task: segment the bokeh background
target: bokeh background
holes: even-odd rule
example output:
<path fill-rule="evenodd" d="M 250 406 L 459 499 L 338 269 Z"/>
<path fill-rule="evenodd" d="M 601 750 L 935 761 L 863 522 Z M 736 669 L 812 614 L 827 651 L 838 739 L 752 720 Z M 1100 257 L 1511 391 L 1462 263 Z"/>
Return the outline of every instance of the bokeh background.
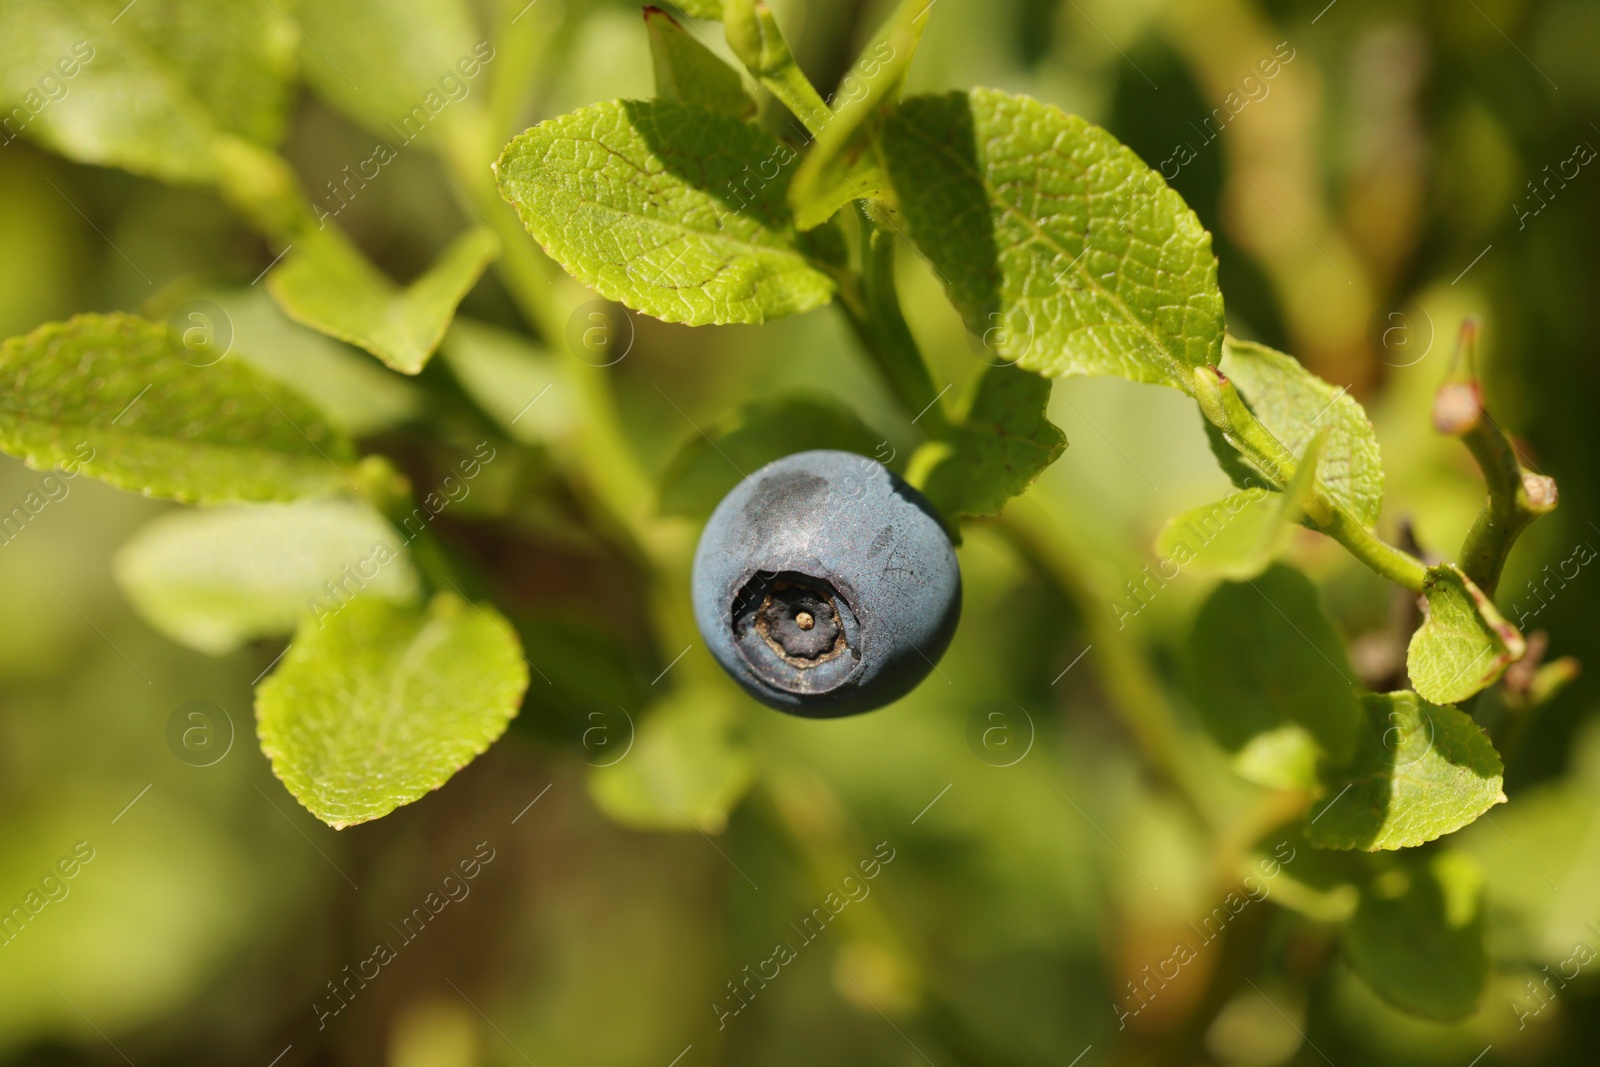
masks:
<path fill-rule="evenodd" d="M 891 709 L 836 723 L 788 719 L 719 688 L 748 779 L 684 828 L 597 794 L 597 765 L 648 757 L 664 773 L 702 753 L 630 749 L 643 722 L 675 699 L 674 657 L 697 636 L 650 626 L 642 603 L 656 575 L 587 509 L 553 441 L 582 430 L 558 388 L 486 492 L 439 524 L 519 628 L 538 675 L 512 732 L 440 791 L 374 824 L 333 832 L 279 786 L 253 740 L 252 686 L 284 646 L 266 639 L 215 657 L 184 647 L 142 621 L 114 575 L 120 547 L 173 508 L 80 478 L 0 548 L 0 901 L 12 905 L 80 841 L 93 851 L 69 889 L 0 951 L 0 1062 L 110 1064 L 654 1065 L 1547 1064 L 1593 1062 L 1600 1029 L 1600 981 L 1584 972 L 1535 1016 L 1518 1019 L 1525 990 L 1600 913 L 1600 759 L 1591 738 L 1598 688 L 1591 674 L 1532 715 L 1506 750 L 1508 805 L 1454 839 L 1486 868 L 1495 972 L 1478 1014 L 1456 1024 L 1427 1023 L 1393 1011 L 1351 974 L 1330 931 L 1272 899 L 1252 906 L 1137 1018 L 1118 1025 L 1130 983 L 1216 902 L 1257 830 L 1261 797 L 1230 774 L 1192 725 L 1177 655 L 1208 580 L 1182 574 L 1121 630 L 1114 615 L 1164 519 L 1226 491 L 1192 404 L 1174 392 L 1109 379 L 1058 382 L 1050 411 L 1072 444 L 1019 506 L 1051 533 L 1046 563 L 982 523 L 965 533 L 965 619 L 936 676 Z M 1290 351 L 1369 406 L 1389 468 L 1384 532 L 1451 555 L 1483 497 L 1466 451 L 1431 431 L 1428 411 L 1465 316 L 1477 316 L 1489 411 L 1561 490 L 1561 508 L 1528 532 L 1502 585 L 1502 609 L 1529 606 L 1526 582 L 1600 538 L 1600 167 L 1547 183 L 1584 145 L 1600 147 L 1600 5 L 1583 0 L 938 0 L 910 77 L 911 92 L 982 85 L 1031 94 L 1102 124 L 1167 176 L 1213 233 L 1231 330 Z M 467 440 L 506 360 L 527 382 L 570 338 L 538 335 L 492 271 L 465 300 L 462 315 L 494 330 L 497 357 L 452 356 L 405 383 L 362 354 L 287 325 L 253 282 L 277 254 L 211 194 L 64 160 L 24 137 L 0 146 L 0 337 L 91 309 L 163 313 L 194 292 L 221 293 L 238 330 L 345 369 L 358 416 L 383 408 L 366 440 L 425 482 L 449 438 Z M 680 448 L 739 404 L 801 388 L 840 400 L 906 454 L 916 441 L 833 309 L 762 327 L 682 328 L 607 312 L 632 341 L 604 374 L 635 463 L 659 480 Z M 540 47 L 502 50 L 524 80 L 499 138 L 588 102 L 654 94 L 638 6 L 577 0 L 490 5 L 474 8 L 484 36 L 536 22 Z M 392 278 L 412 278 L 474 217 L 434 154 L 406 150 L 336 220 Z M 295 29 L 307 5 L 280 0 L 259 26 L 287 73 L 267 127 L 312 197 L 372 148 L 372 136 L 324 100 L 315 43 Z M 1366 677 L 1392 672 L 1406 606 L 1335 547 L 1304 533 L 1292 558 L 1317 580 Z M 773 0 L 802 65 L 826 94 L 887 11 L 856 0 Z M 1208 837 L 1140 762 L 1129 708 L 1169 714 L 1219 809 L 1239 811 L 1232 834 Z M 984 362 L 925 265 L 906 247 L 899 258 L 908 319 L 940 382 L 960 388 Z M 463 861 L 489 854 L 476 879 L 335 1015 L 330 989 Z M 1587 566 L 1536 614 L 1554 655 L 1593 656 L 1598 572 Z M 805 943 L 794 928 L 871 857 L 893 856 L 823 934 Z M 201 759 L 171 739 L 174 714 L 197 700 L 225 745 Z M 783 940 L 803 948 L 733 1016 L 731 990 Z M 42 474 L 2 461 L 0 507 L 40 488 Z M 56 0 L 3 0 L 5 24 Z M 662 515 L 666 537 L 692 538 L 695 520 Z M 230 70 L 223 53 L 184 60 Z"/>

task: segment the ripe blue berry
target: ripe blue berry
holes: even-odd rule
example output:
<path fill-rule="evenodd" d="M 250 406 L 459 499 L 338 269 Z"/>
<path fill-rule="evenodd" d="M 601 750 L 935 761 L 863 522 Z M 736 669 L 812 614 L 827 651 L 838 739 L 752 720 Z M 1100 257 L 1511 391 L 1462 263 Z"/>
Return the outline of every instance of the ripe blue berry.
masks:
<path fill-rule="evenodd" d="M 960 614 L 961 584 L 955 552 L 934 509 L 922 495 L 874 460 L 839 450 L 796 453 L 760 468 L 728 493 L 712 514 L 697 546 L 692 577 L 695 620 L 709 648 L 724 669 L 755 698 L 782 711 L 809 717 L 837 717 L 878 708 L 907 694 L 931 671 L 951 640 Z"/>

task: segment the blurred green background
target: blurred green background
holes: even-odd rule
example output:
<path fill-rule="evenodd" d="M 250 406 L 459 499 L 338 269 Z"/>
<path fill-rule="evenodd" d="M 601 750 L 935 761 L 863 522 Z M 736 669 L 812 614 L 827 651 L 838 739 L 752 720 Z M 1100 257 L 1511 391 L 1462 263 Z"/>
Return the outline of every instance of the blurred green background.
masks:
<path fill-rule="evenodd" d="M 1426 1023 L 1391 1010 L 1351 973 L 1329 928 L 1273 901 L 1250 907 L 1137 1017 L 1118 1022 L 1130 988 L 1222 894 L 1241 854 L 1284 835 L 1192 726 L 1176 656 L 1209 581 L 1182 574 L 1120 631 L 1114 615 L 1164 519 L 1226 491 L 1193 406 L 1175 392 L 1107 379 L 1059 381 L 1050 410 L 1072 445 L 1018 506 L 1053 523 L 1055 565 L 1040 568 L 990 525 L 969 526 L 960 553 L 967 599 L 956 642 L 930 681 L 891 709 L 835 723 L 789 719 L 718 688 L 754 781 L 720 826 L 656 832 L 592 779 L 617 754 L 666 769 L 704 753 L 652 750 L 637 726 L 673 705 L 673 659 L 696 635 L 652 630 L 641 607 L 652 578 L 614 530 L 597 526 L 551 442 L 583 434 L 562 394 L 582 374 L 605 375 L 636 462 L 659 477 L 680 447 L 737 405 L 800 388 L 839 399 L 907 455 L 916 441 L 834 309 L 761 327 L 685 328 L 623 316 L 634 342 L 613 366 L 571 368 L 475 504 L 439 524 L 520 630 L 537 675 L 513 731 L 437 793 L 374 824 L 333 832 L 279 786 L 254 742 L 251 687 L 284 647 L 267 639 L 214 658 L 175 644 L 137 617 L 112 573 L 118 547 L 173 508 L 80 478 L 0 549 L 0 906 L 17 902 L 82 841 L 94 857 L 0 954 L 0 1060 L 7 1063 L 511 1065 L 1116 1064 L 1591 1064 L 1600 1034 L 1600 983 L 1585 972 L 1533 1017 L 1525 993 L 1600 916 L 1600 753 L 1592 739 L 1598 688 L 1587 675 L 1531 716 L 1506 753 L 1508 804 L 1452 839 L 1485 868 L 1494 973 L 1477 1015 L 1456 1024 Z M 910 91 L 989 86 L 1031 94 L 1102 124 L 1171 180 L 1214 235 L 1231 331 L 1282 347 L 1369 406 L 1389 471 L 1384 533 L 1408 524 L 1422 550 L 1453 553 L 1483 498 L 1466 450 L 1432 432 L 1428 413 L 1464 315 L 1481 319 L 1488 408 L 1563 497 L 1514 554 L 1500 597 L 1510 618 L 1534 602 L 1526 583 L 1600 538 L 1600 167 L 1538 188 L 1581 144 L 1600 145 L 1600 7 L 1591 0 L 938 0 L 911 74 Z M 569 342 L 535 335 L 493 271 L 467 297 L 462 315 L 512 336 L 459 329 L 429 371 L 406 385 L 365 355 L 286 324 L 253 283 L 277 254 L 210 193 L 65 161 L 24 138 L 0 146 L 0 337 L 87 310 L 164 312 L 188 294 L 222 292 L 238 332 L 347 369 L 348 420 L 424 485 L 487 420 L 470 402 Z M 498 47 L 525 86 L 498 137 L 592 101 L 654 94 L 639 7 L 614 2 L 480 3 L 480 27 L 538 25 L 539 48 Z M 405 151 L 336 220 L 393 279 L 411 279 L 473 218 L 435 155 Z M 1330 543 L 1303 533 L 1292 559 L 1316 579 L 1369 683 L 1393 673 L 1404 604 Z M 300 85 L 266 108 L 281 121 L 281 148 L 315 202 L 374 137 Z M 773 0 L 801 63 L 826 96 L 886 13 L 886 4 Z M 1129 704 L 1170 712 L 1231 831 L 1207 838 L 1143 767 L 1126 725 Z M 984 363 L 925 263 L 901 248 L 906 315 L 940 382 L 960 388 Z M 476 879 L 334 1016 L 331 990 L 465 859 L 493 852 Z M 1550 634 L 1550 655 L 1592 655 L 1597 574 L 1585 567 L 1528 624 Z M 197 699 L 221 709 L 234 742 L 216 762 L 197 767 L 168 742 L 175 709 Z M 316 43 L 295 29 L 309 5 L 284 2 L 255 29 L 286 69 L 316 70 Z M 877 849 L 893 857 L 814 942 L 795 928 Z M 0 509 L 40 488 L 42 475 L 7 459 L 0 466 Z M 770 983 L 740 985 L 782 940 L 799 950 Z M 1006 714 L 1003 756 L 979 739 L 994 709 Z M 5 24 L 55 0 L 4 0 Z M 664 537 L 693 537 L 691 520 L 661 516 Z M 406 26 L 387 26 L 370 47 L 405 39 Z M 186 58 L 228 72 L 227 54 Z"/>

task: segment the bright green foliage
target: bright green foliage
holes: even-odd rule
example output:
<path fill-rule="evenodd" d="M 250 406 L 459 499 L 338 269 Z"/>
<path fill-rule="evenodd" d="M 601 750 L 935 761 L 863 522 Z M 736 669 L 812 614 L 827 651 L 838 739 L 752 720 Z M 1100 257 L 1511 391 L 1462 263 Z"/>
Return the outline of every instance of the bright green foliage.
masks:
<path fill-rule="evenodd" d="M 499 237 L 489 228 L 480 227 L 463 234 L 446 247 L 427 272 L 402 290 L 384 276 L 337 230 L 309 231 L 298 240 L 298 248 L 267 280 L 271 293 L 291 318 L 334 337 L 362 347 L 396 370 L 415 375 L 424 367 L 446 331 L 457 306 L 501 248 Z"/>
<path fill-rule="evenodd" d="M 446 363 L 465 391 L 513 438 L 528 444 L 547 443 L 560 439 L 572 426 L 572 398 L 569 382 L 556 358 L 521 335 L 458 316 L 439 349 Z"/>
<path fill-rule="evenodd" d="M 1300 521 L 1311 495 L 1324 435 L 1318 435 L 1308 445 L 1285 492 L 1272 492 L 1258 486 L 1191 510 L 1170 520 L 1157 537 L 1157 553 L 1201 573 L 1210 573 L 1235 580 L 1252 579 L 1273 562 L 1288 542 L 1292 523 Z"/>
<path fill-rule="evenodd" d="M 27 124 L 27 133 L 66 157 L 174 182 L 210 182 L 217 176 L 210 153 L 219 127 L 165 55 L 153 50 L 129 27 L 110 25 L 119 5 L 112 0 L 62 0 L 58 3 L 38 3 L 33 0 L 0 0 L 0 98 L 38 112 Z M 47 107 L 37 79 L 49 73 L 61 78 L 64 71 L 53 66 L 58 60 L 77 68 L 65 97 Z"/>
<path fill-rule="evenodd" d="M 231 353 L 264 375 L 297 391 L 322 411 L 337 428 L 357 438 L 398 426 L 422 412 L 424 396 L 411 384 L 379 367 L 365 354 L 287 318 L 262 285 L 240 289 L 201 292 L 200 298 L 215 302 L 227 317 L 227 327 L 232 329 Z"/>
<path fill-rule="evenodd" d="M 806 230 L 826 222 L 839 208 L 854 199 L 885 197 L 890 187 L 877 146 L 886 104 L 897 99 L 927 20 L 931 0 L 903 0 L 845 77 L 822 128 L 795 174 L 788 196 L 799 227 Z"/>
<path fill-rule="evenodd" d="M 336 829 L 376 819 L 435 790 L 495 741 L 517 713 L 530 674 L 515 632 L 491 605 L 470 603 L 451 593 L 439 593 L 426 609 L 399 605 L 357 593 L 332 612 L 303 620 L 281 665 L 257 690 L 258 739 L 277 776 L 306 809 Z"/>
<path fill-rule="evenodd" d="M 1045 417 L 1052 384 L 1037 375 L 1012 366 L 988 367 L 979 378 L 965 419 L 942 439 L 928 444 L 913 462 L 912 478 L 949 521 L 959 516 L 998 516 L 1007 500 L 1022 493 L 1067 449 L 1065 434 Z"/>
<path fill-rule="evenodd" d="M 1101 129 L 1034 99 L 981 89 L 962 93 L 907 98 L 888 120 L 883 131 L 883 150 L 909 237 L 938 272 L 969 330 L 980 335 L 1002 325 L 999 354 L 1046 376 L 1106 373 L 1191 391 L 1193 368 L 1218 361 L 1223 337 L 1222 303 L 1209 236 L 1180 197 L 1133 153 Z"/>
<path fill-rule="evenodd" d="M 1343 389 L 1338 389 L 1310 373 L 1296 359 L 1262 345 L 1230 338 L 1226 340 L 1221 367 L 1260 420 L 1292 453 L 1299 454 L 1317 433 L 1326 431 L 1327 439 L 1317 471 L 1318 480 L 1334 500 L 1348 508 L 1362 525 L 1371 528 L 1381 512 L 1384 480 L 1378 443 L 1372 426 L 1360 404 Z M 1219 462 L 1241 489 L 1260 484 L 1264 473 L 1271 485 L 1280 483 L 1279 472 L 1257 471 L 1247 464 L 1208 421 L 1206 427 Z"/>
<path fill-rule="evenodd" d="M 1205 725 L 1222 746 L 1233 754 L 1240 775 L 1282 789 L 1314 785 L 1319 755 L 1337 766 L 1353 754 L 1364 717 L 1341 640 L 1321 607 L 1315 587 L 1298 570 L 1276 564 L 1253 580 L 1220 584 L 1198 614 L 1185 650 L 1191 695 Z"/>
<path fill-rule="evenodd" d="M 751 403 L 733 411 L 721 421 L 685 441 L 662 477 L 660 506 L 663 513 L 704 518 L 737 482 L 770 462 L 793 453 L 815 449 L 836 449 L 881 459 L 888 458 L 887 442 L 850 410 L 824 396 L 793 394 Z"/>
<path fill-rule="evenodd" d="M 544 122 L 512 140 L 497 164 L 501 194 L 515 206 L 526 228 L 568 272 L 603 295 L 656 318 L 695 325 L 738 322 L 757 323 L 826 305 L 836 288 L 830 272 L 840 253 L 836 235 L 798 237 L 785 200 L 794 152 L 767 133 L 727 115 L 667 102 L 611 101 Z"/>
<path fill-rule="evenodd" d="M 0 449 L 38 468 L 69 467 L 133 492 L 190 502 L 269 501 L 346 492 L 351 485 L 342 466 L 354 457 L 349 443 L 301 398 L 228 357 L 208 366 L 195 366 L 177 355 L 195 356 L 161 325 L 127 315 L 81 315 L 0 344 Z"/>
<path fill-rule="evenodd" d="M 1484 873 L 1469 855 L 1455 849 L 1399 858 L 1363 888 L 1361 901 L 1343 936 L 1344 949 L 1354 969 L 1386 1000 L 1408 1013 L 1438 1019 L 1458 1019 L 1474 1012 L 1488 979 L 1489 967 L 1484 941 Z"/>
<path fill-rule="evenodd" d="M 600 809 L 624 824 L 645 829 L 699 830 L 706 833 L 721 833 L 729 813 L 750 787 L 756 771 L 749 752 L 729 736 L 731 706 L 724 688 L 684 689 L 656 704 L 648 715 L 637 721 L 633 747 L 626 758 L 618 758 L 589 772 L 589 791 Z"/>
<path fill-rule="evenodd" d="M 1315 809 L 1306 835 L 1313 844 L 1326 848 L 1355 848 L 1374 851 L 1413 847 L 1459 829 L 1506 799 L 1502 791 L 1502 762 L 1485 734 L 1470 718 L 1455 708 L 1431 704 L 1410 692 L 1365 695 L 1365 721 L 1354 760 L 1325 777 L 1327 793 Z"/>
<path fill-rule="evenodd" d="M 400 603 L 414 602 L 420 592 L 418 579 L 399 535 L 371 507 L 352 501 L 330 500 L 169 513 L 144 528 L 118 552 L 113 567 L 122 590 L 152 625 L 176 641 L 210 654 L 226 653 L 253 639 L 289 635 L 303 617 L 338 608 L 341 599 L 354 595 Z"/>
<path fill-rule="evenodd" d="M 1521 634 L 1499 614 L 1493 603 L 1452 563 L 1429 568 L 1423 591 L 1428 605 L 1428 617 L 1411 638 L 1407 654 L 1407 669 L 1414 689 L 1425 698 L 1442 704 L 1466 700 L 1497 680 L 1511 663 L 1521 658 L 1527 646 Z"/>
<path fill-rule="evenodd" d="M 649 35 L 655 75 L 656 95 L 659 100 L 678 102 L 728 114 L 740 119 L 750 119 L 756 114 L 757 104 L 746 91 L 738 73 L 662 9 L 646 6 L 644 16 Z"/>
<path fill-rule="evenodd" d="M 296 73 L 296 47 L 302 40 L 283 12 L 291 9 L 266 0 L 143 0 L 130 6 L 126 0 L 104 0 L 91 6 L 117 19 L 113 31 L 132 38 L 166 63 L 182 86 L 195 97 L 221 130 L 269 147 L 279 141 L 295 97 L 292 81 Z M 72 6 L 68 4 L 34 5 L 49 8 Z M 100 40 L 98 25 L 91 40 Z"/>
<path fill-rule="evenodd" d="M 340 0 L 336 3 L 301 2 L 294 13 L 303 35 L 297 34 L 305 77 L 319 95 L 397 149 L 421 135 L 426 145 L 439 125 L 451 123 L 465 110 L 476 109 L 487 86 L 481 64 L 494 61 L 495 51 L 475 29 L 466 0 Z"/>

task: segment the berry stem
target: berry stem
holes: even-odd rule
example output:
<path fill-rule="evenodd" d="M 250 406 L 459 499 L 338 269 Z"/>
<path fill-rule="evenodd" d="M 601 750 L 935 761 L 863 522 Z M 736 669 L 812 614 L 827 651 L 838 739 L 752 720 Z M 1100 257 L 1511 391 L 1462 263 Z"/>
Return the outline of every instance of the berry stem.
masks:
<path fill-rule="evenodd" d="M 903 314 L 894 275 L 895 236 L 878 225 L 858 201 L 856 207 L 861 230 L 862 274 L 840 278 L 840 303 L 853 327 L 900 407 L 916 422 L 926 422 L 930 436 L 940 436 L 950 425 L 925 362 Z"/>

